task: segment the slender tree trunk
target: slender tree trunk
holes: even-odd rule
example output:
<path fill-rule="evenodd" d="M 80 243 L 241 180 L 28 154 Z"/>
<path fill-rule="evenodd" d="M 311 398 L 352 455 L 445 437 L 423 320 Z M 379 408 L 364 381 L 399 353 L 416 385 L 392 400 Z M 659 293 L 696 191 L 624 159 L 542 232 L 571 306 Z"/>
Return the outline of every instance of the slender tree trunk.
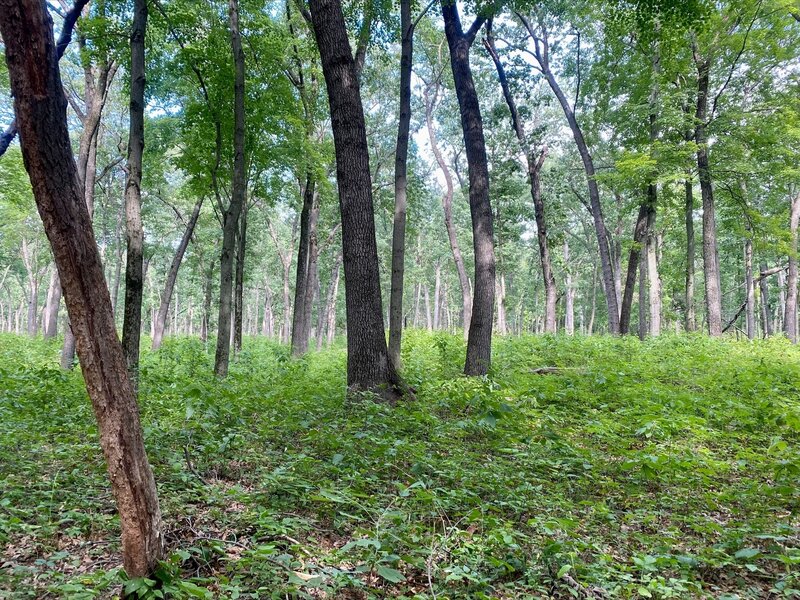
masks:
<path fill-rule="evenodd" d="M 61 286 L 57 268 L 52 271 L 48 292 L 43 327 L 43 333 L 46 340 L 57 336 L 58 330 L 58 316 L 61 298 Z"/>
<path fill-rule="evenodd" d="M 647 226 L 649 218 L 650 208 L 647 202 L 644 202 L 640 205 L 634 230 L 633 241 L 629 255 L 625 285 L 620 316 L 620 333 L 624 335 L 629 333 L 633 299 L 633 295 L 636 282 L 637 271 L 641 263 L 640 259 L 643 247 L 646 243 L 647 231 Z"/>
<path fill-rule="evenodd" d="M 493 232 L 493 216 L 489 194 L 489 176 L 481 112 L 469 61 L 470 46 L 485 18 L 479 16 L 466 33 L 462 29 L 457 6 L 454 2 L 442 0 L 441 7 L 450 54 L 450 61 L 460 113 L 469 173 L 469 199 L 472 222 L 475 269 L 475 285 L 467 345 L 464 373 L 468 375 L 485 375 L 489 370 L 491 359 L 491 345 L 494 314 L 495 274 L 495 260 Z"/>
<path fill-rule="evenodd" d="M 640 341 L 646 338 L 648 328 L 647 319 L 647 311 L 648 307 L 647 300 L 648 296 L 647 289 L 647 273 L 648 267 L 646 258 L 646 254 L 641 254 L 639 259 L 640 263 L 639 270 L 639 296 L 638 309 L 639 313 L 638 328 L 638 334 Z"/>
<path fill-rule="evenodd" d="M 786 300 L 784 322 L 784 330 L 791 343 L 796 344 L 798 340 L 797 317 L 798 279 L 798 225 L 800 222 L 800 193 L 797 193 L 791 201 L 790 220 L 791 250 L 789 255 L 788 268 Z"/>
<path fill-rule="evenodd" d="M 544 205 L 541 192 L 541 179 L 540 174 L 547 151 L 546 145 L 537 157 L 527 141 L 516 103 L 511 91 L 504 68 L 496 49 L 490 27 L 483 42 L 492 58 L 496 68 L 504 97 L 511 113 L 512 127 L 524 153 L 534 207 L 539 253 L 545 292 L 545 333 L 556 333 L 556 307 L 557 289 L 550 259 Z"/>
<path fill-rule="evenodd" d="M 403 300 L 405 253 L 406 242 L 405 238 L 407 203 L 407 165 L 411 110 L 411 76 L 413 53 L 413 25 L 411 19 L 411 0 L 400 0 L 401 59 L 400 76 L 400 99 L 398 128 L 395 159 L 395 202 L 392 244 L 392 260 L 388 351 L 396 369 L 400 368 L 400 354 L 403 323 Z"/>
<path fill-rule="evenodd" d="M 433 314 L 433 328 L 437 330 L 440 328 L 441 324 L 440 299 L 441 299 L 441 266 L 437 261 L 435 271 L 434 299 Z M 459 257 L 460 259 L 460 252 Z M 463 269 L 463 262 L 462 267 Z"/>
<path fill-rule="evenodd" d="M 274 318 L 272 306 L 272 294 L 269 286 L 265 286 L 264 315 L 262 325 L 262 335 L 272 338 L 274 334 Z"/>
<path fill-rule="evenodd" d="M 599 190 L 595 175 L 595 167 L 581 128 L 577 121 L 575 114 L 552 71 L 550 63 L 548 34 L 545 28 L 541 26 L 541 37 L 537 35 L 527 18 L 518 15 L 534 41 L 537 61 L 552 91 L 556 97 L 566 117 L 583 164 L 587 182 L 591 211 L 598 243 L 603 280 L 603 286 L 608 311 L 609 333 L 616 334 L 620 333 L 620 312 L 615 291 L 614 274 L 610 254 L 610 247 L 601 204 Z"/>
<path fill-rule="evenodd" d="M 593 268 L 592 277 L 592 286 L 591 307 L 590 318 L 587 327 L 587 335 L 591 335 L 593 334 L 596 311 L 597 283 L 597 267 L 596 264 Z"/>
<path fill-rule="evenodd" d="M 696 58 L 698 73 L 698 91 L 696 113 L 695 141 L 697 145 L 697 161 L 703 208 L 703 256 L 707 319 L 710 336 L 720 336 L 722 332 L 721 297 L 720 274 L 716 232 L 715 208 L 712 181 L 709 167 L 706 125 L 709 85 L 710 60 Z"/>
<path fill-rule="evenodd" d="M 773 331 L 779 331 L 784 330 L 786 309 L 786 277 L 782 271 L 777 273 L 778 299 L 778 305 L 774 313 Z"/>
<path fill-rule="evenodd" d="M 462 309 L 464 332 L 466 338 L 470 329 L 472 309 L 472 294 L 462 255 L 458 243 L 456 230 L 452 214 L 452 202 L 454 191 L 454 187 L 450 170 L 439 148 L 433 125 L 433 110 L 439 93 L 440 85 L 438 81 L 431 86 L 433 95 L 427 86 L 424 91 L 426 111 L 426 124 L 432 150 L 438 165 L 444 177 L 446 186 L 442 201 L 446 229 L 450 246 L 459 280 L 462 296 Z M 441 318 L 435 318 L 435 329 L 441 328 Z"/>
<path fill-rule="evenodd" d="M 425 310 L 426 318 L 426 328 L 428 332 L 433 332 L 432 310 L 430 298 L 429 288 L 426 284 L 424 287 Z"/>
<path fill-rule="evenodd" d="M 496 287 L 497 307 L 497 327 L 499 335 L 505 335 L 507 332 L 507 321 L 505 301 L 505 278 L 502 272 L 497 279 Z"/>
<path fill-rule="evenodd" d="M 340 276 L 340 272 L 342 261 L 342 255 L 338 254 L 331 277 L 331 283 L 329 287 L 325 312 L 327 319 L 327 346 L 330 347 L 334 340 L 336 329 L 336 306 Z"/>
<path fill-rule="evenodd" d="M 765 338 L 773 335 L 772 321 L 771 318 L 772 308 L 770 304 L 769 293 L 769 285 L 766 277 L 759 277 L 759 284 L 761 299 L 761 310 L 763 323 L 763 327 Z M 763 274 L 767 269 L 767 263 L 760 263 L 760 270 Z"/>
<path fill-rule="evenodd" d="M 143 250 L 144 236 L 141 213 L 142 158 L 144 147 L 144 97 L 146 81 L 145 74 L 145 37 L 148 13 L 147 0 L 134 0 L 134 13 L 132 30 L 130 40 L 131 58 L 130 121 L 128 151 L 128 176 L 125 189 L 126 231 L 127 250 L 125 280 L 125 302 L 122 337 L 122 345 L 134 390 L 138 390 L 138 379 L 143 291 Z"/>
<path fill-rule="evenodd" d="M 154 324 L 154 333 L 152 343 L 152 349 L 155 350 L 159 349 L 162 342 L 166 320 L 172 296 L 179 270 L 181 264 L 186 250 L 191 239 L 202 208 L 203 199 L 202 196 L 195 205 L 191 216 L 187 224 L 179 244 L 176 250 L 168 272 L 164 288 L 162 292 L 158 312 Z"/>
<path fill-rule="evenodd" d="M 694 303 L 695 267 L 695 250 L 693 185 L 691 178 L 688 176 L 684 183 L 685 189 L 685 222 L 687 242 L 686 267 L 685 280 L 685 312 L 684 317 L 685 321 L 684 325 L 687 332 L 696 331 L 695 301 Z"/>
<path fill-rule="evenodd" d="M 650 320 L 649 325 L 649 331 L 651 336 L 658 336 L 661 332 L 661 283 L 658 270 L 657 249 L 657 237 L 655 229 L 656 210 L 654 206 L 655 200 L 655 185 L 649 185 L 653 192 L 648 192 L 648 195 L 652 194 L 651 203 L 653 209 L 649 212 L 646 251 L 648 290 L 648 300 Z"/>
<path fill-rule="evenodd" d="M 755 304 L 755 293 L 753 273 L 753 254 L 752 241 L 749 237 L 745 239 L 744 248 L 745 277 L 746 291 L 746 333 L 749 340 L 755 339 L 756 333 Z"/>
<path fill-rule="evenodd" d="M 239 228 L 239 218 L 244 205 L 246 194 L 245 129 L 245 61 L 239 29 L 239 9 L 238 0 L 229 0 L 229 19 L 231 43 L 234 65 L 234 159 L 231 200 L 223 216 L 223 240 L 220 261 L 220 299 L 214 373 L 219 377 L 227 377 L 230 355 L 231 311 L 236 234 Z"/>
<path fill-rule="evenodd" d="M 565 237 L 563 248 L 564 261 L 566 274 L 565 275 L 565 321 L 564 326 L 566 335 L 574 335 L 574 291 L 572 283 L 572 278 L 570 262 L 570 251 L 567 239 Z"/>
<path fill-rule="evenodd" d="M 340 0 L 311 0 L 310 5 L 312 21 L 326 84 L 333 130 L 342 225 L 343 257 L 346 286 L 348 388 L 352 390 L 374 390 L 387 399 L 394 400 L 402 393 L 402 383 L 388 354 L 384 328 L 369 158 L 363 109 L 356 67 L 349 43 Z"/>
<path fill-rule="evenodd" d="M 235 278 L 234 305 L 234 352 L 240 352 L 242 348 L 243 320 L 244 302 L 244 274 L 246 254 L 247 216 L 248 211 L 245 203 L 240 218 L 240 229 L 237 237 L 238 245 Z"/>
<path fill-rule="evenodd" d="M 310 262 L 312 250 L 312 222 L 314 210 L 316 187 L 312 172 L 309 169 L 303 189 L 303 204 L 300 219 L 300 231 L 298 245 L 298 252 L 293 317 L 291 328 L 291 352 L 293 356 L 301 356 L 307 352 L 310 324 L 310 312 L 306 313 L 307 292 L 310 287 Z M 308 313 L 309 319 L 305 319 Z"/>
<path fill-rule="evenodd" d="M 205 344 L 208 339 L 208 335 L 210 328 L 211 305 L 212 301 L 213 283 L 213 273 L 216 260 L 212 260 L 206 272 L 204 272 L 204 281 L 203 292 L 204 290 L 203 310 L 200 335 L 201 341 Z"/>
<path fill-rule="evenodd" d="M 58 267 L 68 311 L 76 337 L 86 385 L 97 418 L 99 435 L 119 513 L 122 535 L 123 566 L 130 577 L 150 575 L 162 554 L 161 519 L 155 484 L 144 447 L 136 399 L 128 377 L 124 355 L 116 333 L 109 295 L 100 258 L 73 157 L 66 119 L 66 103 L 59 71 L 50 17 L 44 0 L 0 0 L 0 30 L 4 43 L 24 161 L 31 180 L 37 206 Z"/>

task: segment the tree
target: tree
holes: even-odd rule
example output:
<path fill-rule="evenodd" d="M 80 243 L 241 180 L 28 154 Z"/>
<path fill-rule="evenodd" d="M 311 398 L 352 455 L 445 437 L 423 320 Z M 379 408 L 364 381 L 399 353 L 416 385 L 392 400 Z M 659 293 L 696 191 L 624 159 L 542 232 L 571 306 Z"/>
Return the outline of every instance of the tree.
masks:
<path fill-rule="evenodd" d="M 344 18 L 339 0 L 310 0 L 310 18 L 319 50 L 328 96 L 335 147 L 341 218 L 347 323 L 347 381 L 350 389 L 375 391 L 392 401 L 401 395 L 403 384 L 389 358 L 384 331 L 373 208 L 371 178 L 365 124 L 357 71 L 348 39 Z"/>
<path fill-rule="evenodd" d="M 127 245 L 125 280 L 125 298 L 122 343 L 129 371 L 135 391 L 138 386 L 138 377 L 143 287 L 143 256 L 144 234 L 141 213 L 142 158 L 144 147 L 144 116 L 146 79 L 145 72 L 145 39 L 148 12 L 147 0 L 135 0 L 133 21 L 130 39 L 131 56 L 130 81 L 130 122 L 128 148 L 128 175 L 125 186 L 126 239 Z"/>
<path fill-rule="evenodd" d="M 469 200 L 472 223 L 475 264 L 474 291 L 464 372 L 468 375 L 486 375 L 490 366 L 495 293 L 495 264 L 493 215 L 489 194 L 489 173 L 481 113 L 469 60 L 470 49 L 478 32 L 486 20 L 485 16 L 478 15 L 467 31 L 463 31 L 456 3 L 449 0 L 442 0 L 441 7 L 449 49 L 451 66 L 459 109 L 469 172 Z"/>
<path fill-rule="evenodd" d="M 125 358 L 115 328 L 111 303 L 81 184 L 73 156 L 67 127 L 66 108 L 51 20 L 44 0 L 1 0 L 0 5 L 0 32 L 4 40 L 16 115 L 23 155 L 40 215 L 57 264 L 87 388 L 97 420 L 100 440 L 120 518 L 124 567 L 130 577 L 150 575 L 161 557 L 163 548 L 160 512 L 154 479 L 145 452 L 135 395 L 128 376 Z"/>

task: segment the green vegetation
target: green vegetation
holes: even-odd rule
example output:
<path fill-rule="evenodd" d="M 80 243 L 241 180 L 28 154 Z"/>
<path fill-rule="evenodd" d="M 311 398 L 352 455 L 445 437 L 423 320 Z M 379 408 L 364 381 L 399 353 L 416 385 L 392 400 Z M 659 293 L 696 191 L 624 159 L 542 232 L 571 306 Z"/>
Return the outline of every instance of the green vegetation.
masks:
<path fill-rule="evenodd" d="M 142 355 L 140 398 L 146 444 L 159 488 L 169 557 L 158 573 L 168 583 L 149 597 L 198 598 L 583 598 L 800 597 L 800 535 L 797 510 L 800 493 L 800 351 L 783 339 L 748 342 L 693 336 L 663 336 L 642 342 L 631 338 L 545 336 L 498 339 L 489 378 L 464 378 L 460 373 L 465 347 L 460 337 L 411 331 L 404 336 L 404 376 L 416 389 L 416 400 L 391 406 L 357 398 L 345 401 L 345 352 L 341 347 L 290 360 L 287 347 L 262 339 L 249 339 L 224 383 L 211 375 L 213 351 L 196 339 L 167 339 L 160 352 Z M 95 598 L 120 593 L 119 530 L 93 416 L 80 373 L 57 369 L 58 343 L 0 335 L 0 549 L 0 598 Z M 127 588 L 145 592 L 149 580 L 128 581 Z"/>

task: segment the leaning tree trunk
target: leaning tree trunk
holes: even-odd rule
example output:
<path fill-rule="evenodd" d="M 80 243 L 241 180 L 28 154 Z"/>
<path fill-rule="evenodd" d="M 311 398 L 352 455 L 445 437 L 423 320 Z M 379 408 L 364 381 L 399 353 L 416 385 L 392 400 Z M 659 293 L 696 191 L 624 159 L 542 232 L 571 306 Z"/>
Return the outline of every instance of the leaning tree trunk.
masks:
<path fill-rule="evenodd" d="M 524 153 L 534 207 L 534 214 L 537 227 L 537 237 L 539 248 L 539 253 L 545 292 L 545 305 L 544 328 L 545 333 L 556 333 L 556 311 L 557 293 L 556 284 L 549 252 L 544 206 L 541 191 L 541 171 L 547 152 L 546 145 L 537 158 L 527 141 L 516 103 L 510 88 L 504 67 L 497 52 L 491 30 L 487 25 L 487 35 L 483 42 L 492 58 L 496 68 L 504 97 L 511 113 L 512 127 Z"/>
<path fill-rule="evenodd" d="M 789 254 L 786 299 L 784 322 L 784 330 L 788 338 L 792 343 L 796 344 L 798 340 L 797 319 L 798 275 L 798 225 L 800 222 L 800 192 L 792 200 L 791 205 L 790 218 L 791 249 Z"/>
<path fill-rule="evenodd" d="M 486 375 L 490 366 L 495 293 L 495 259 L 493 233 L 493 214 L 490 203 L 488 166 L 481 112 L 469 61 L 470 47 L 484 19 L 479 16 L 466 33 L 462 29 L 456 4 L 447 0 L 442 0 L 441 7 L 450 55 L 450 60 L 459 107 L 469 173 L 469 199 L 472 222 L 475 269 L 475 283 L 464 373 L 468 375 Z"/>
<path fill-rule="evenodd" d="M 146 80 L 145 75 L 145 37 L 147 21 L 147 0 L 134 0 L 133 26 L 130 39 L 131 57 L 130 119 L 128 151 L 128 177 L 125 189 L 127 254 L 126 259 L 125 286 L 125 299 L 122 338 L 122 345 L 134 389 L 138 389 L 138 379 L 143 291 L 143 247 L 144 237 L 141 214 L 141 198 L 142 158 L 144 146 L 144 96 Z"/>
<path fill-rule="evenodd" d="M 4 43 L 24 161 L 29 174 L 38 210 L 58 268 L 68 312 L 76 338 L 85 382 L 97 419 L 100 443 L 105 457 L 121 523 L 123 564 L 128 576 L 150 576 L 162 555 L 161 518 L 154 479 L 146 456 L 136 399 L 128 376 L 124 354 L 116 332 L 108 289 L 72 152 L 66 117 L 66 102 L 57 61 L 51 21 L 45 0 L 0 0 L 0 30 Z"/>
<path fill-rule="evenodd" d="M 517 14 L 534 42 L 536 59 L 552 91 L 556 97 L 569 125 L 584 168 L 590 200 L 590 207 L 597 239 L 601 265 L 603 285 L 608 312 L 609 334 L 620 334 L 620 314 L 615 285 L 614 269 L 612 265 L 608 235 L 603 214 L 599 190 L 596 179 L 595 167 L 581 128 L 577 121 L 575 113 L 553 73 L 550 65 L 548 33 L 542 26 L 541 37 L 537 35 L 530 21 L 524 16 Z"/>
<path fill-rule="evenodd" d="M 226 377 L 228 372 L 230 351 L 232 294 L 236 234 L 239 227 L 239 218 L 244 204 L 246 193 L 245 134 L 245 62 L 239 29 L 239 13 L 238 0 L 230 0 L 229 5 L 230 36 L 234 63 L 234 158 L 231 201 L 223 216 L 223 241 L 220 259 L 220 297 L 214 372 L 219 377 Z"/>
<path fill-rule="evenodd" d="M 400 72 L 400 96 L 399 117 L 395 159 L 395 200 L 392 245 L 391 287 L 390 296 L 388 353 L 396 369 L 400 368 L 400 359 L 403 322 L 403 296 L 406 241 L 405 237 L 407 204 L 407 167 L 411 109 L 411 76 L 413 52 L 413 27 L 411 19 L 411 0 L 400 0 L 401 59 Z"/>
<path fill-rule="evenodd" d="M 363 109 L 356 67 L 349 43 L 340 0 L 310 0 L 311 16 L 326 85 L 333 130 L 342 225 L 343 261 L 346 286 L 345 300 L 347 319 L 347 379 L 350 390 L 374 390 L 390 401 L 401 395 L 403 385 L 388 355 L 384 327 L 368 147 Z"/>
<path fill-rule="evenodd" d="M 450 170 L 439 148 L 433 124 L 433 110 L 439 90 L 438 81 L 433 87 L 433 97 L 431 98 L 428 88 L 424 88 L 424 96 L 426 112 L 426 125 L 433 154 L 445 180 L 445 191 L 442 198 L 442 204 L 445 224 L 452 256 L 455 264 L 462 295 L 462 319 L 465 338 L 468 338 L 470 327 L 472 311 L 472 291 L 457 238 L 457 234 L 452 213 L 452 203 L 454 192 L 454 186 Z M 439 302 L 440 298 L 440 287 L 436 288 L 435 295 L 435 307 L 434 328 L 439 329 L 441 325 Z"/>
<path fill-rule="evenodd" d="M 176 250 L 168 272 L 164 288 L 162 292 L 159 308 L 154 325 L 154 333 L 152 343 L 152 349 L 157 350 L 160 346 L 162 342 L 166 321 L 173 292 L 177 278 L 180 266 L 198 220 L 203 201 L 202 196 L 195 205 L 191 216 L 187 224 L 180 242 Z"/>
<path fill-rule="evenodd" d="M 641 261 L 640 259 L 643 246 L 646 242 L 647 228 L 649 217 L 650 207 L 647 202 L 643 202 L 639 208 L 634 230 L 633 241 L 629 255 L 626 278 L 620 314 L 620 333 L 624 335 L 629 333 L 634 289 L 636 285 L 636 277 Z"/>
<path fill-rule="evenodd" d="M 698 72 L 698 92 L 696 110 L 695 140 L 697 147 L 696 153 L 703 208 L 703 257 L 706 299 L 707 319 L 710 336 L 720 336 L 722 332 L 721 295 L 720 274 L 717 242 L 714 197 L 708 157 L 708 143 L 706 125 L 709 85 L 710 61 L 706 59 L 697 62 Z"/>

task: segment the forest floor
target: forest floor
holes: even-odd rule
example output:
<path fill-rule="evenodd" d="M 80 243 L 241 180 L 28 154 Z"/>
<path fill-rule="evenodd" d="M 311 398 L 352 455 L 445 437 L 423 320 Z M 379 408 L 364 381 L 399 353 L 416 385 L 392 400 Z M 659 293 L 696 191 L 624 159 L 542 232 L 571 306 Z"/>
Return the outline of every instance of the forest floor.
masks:
<path fill-rule="evenodd" d="M 485 380 L 459 376 L 465 346 L 458 336 L 410 331 L 405 336 L 404 374 L 417 391 L 416 400 L 392 407 L 363 398 L 344 400 L 345 353 L 340 347 L 291 361 L 286 348 L 263 340 L 248 340 L 225 382 L 212 378 L 210 350 L 194 339 L 167 340 L 161 351 L 142 355 L 141 398 L 144 431 L 164 513 L 169 557 L 158 574 L 166 583 L 150 597 L 199 598 L 727 598 L 800 597 L 800 350 L 779 339 L 751 343 L 692 336 L 666 336 L 643 343 L 631 338 L 530 337 L 497 339 L 492 374 Z M 79 373 L 63 373 L 57 366 L 58 344 L 0 335 L 0 598 L 110 598 L 121 591 L 119 531 L 91 411 Z M 152 582 L 137 580 L 126 585 L 144 592 Z"/>

